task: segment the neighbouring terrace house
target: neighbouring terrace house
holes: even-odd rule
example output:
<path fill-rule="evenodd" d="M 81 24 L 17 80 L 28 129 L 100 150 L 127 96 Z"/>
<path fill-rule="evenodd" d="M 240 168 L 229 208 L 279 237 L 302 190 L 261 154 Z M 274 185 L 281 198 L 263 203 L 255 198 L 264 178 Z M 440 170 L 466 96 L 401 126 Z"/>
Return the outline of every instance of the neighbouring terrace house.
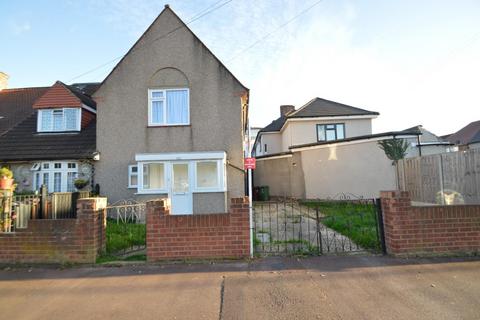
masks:
<path fill-rule="evenodd" d="M 75 192 L 74 179 L 81 178 L 87 180 L 92 187 L 94 183 L 93 168 L 93 160 L 95 156 L 96 146 L 95 136 L 96 132 L 96 104 L 90 95 L 98 88 L 98 83 L 81 83 L 70 85 L 57 81 L 52 87 L 14 88 L 10 89 L 4 88 L 0 91 L 0 165 L 9 167 L 13 171 L 18 191 L 22 192 L 39 190 L 41 185 L 45 184 L 50 192 Z"/>
<path fill-rule="evenodd" d="M 372 120 L 378 117 L 379 113 L 316 97 L 296 111 L 294 106 L 284 105 L 280 107 L 280 117 L 264 128 L 260 130 L 255 142 L 254 151 L 258 166 L 254 172 L 254 186 L 270 186 L 270 195 L 280 197 L 307 198 L 331 198 L 343 194 L 361 197 L 378 197 L 379 191 L 394 189 L 396 185 L 396 174 L 392 162 L 378 146 L 378 141 L 393 138 L 412 139 L 416 141 L 421 132 L 416 128 L 402 131 L 372 134 Z"/>
<path fill-rule="evenodd" d="M 407 149 L 407 153 L 406 158 L 410 158 L 414 157 L 445 153 L 455 151 L 459 148 L 454 145 L 454 144 L 436 135 L 430 131 L 424 128 L 421 124 L 420 125 L 406 129 L 405 131 L 418 131 L 419 135 L 418 136 L 406 139 L 409 144 L 409 148 Z"/>
<path fill-rule="evenodd" d="M 244 196 L 244 172 L 243 168 L 245 132 L 247 122 L 248 90 L 237 79 L 167 5 L 160 14 L 106 78 L 93 96 L 98 105 L 97 132 L 97 147 L 100 159 L 95 166 L 96 180 L 111 203 L 124 199 L 134 199 L 141 202 L 156 198 L 170 198 L 171 214 L 228 213 L 229 199 Z"/>

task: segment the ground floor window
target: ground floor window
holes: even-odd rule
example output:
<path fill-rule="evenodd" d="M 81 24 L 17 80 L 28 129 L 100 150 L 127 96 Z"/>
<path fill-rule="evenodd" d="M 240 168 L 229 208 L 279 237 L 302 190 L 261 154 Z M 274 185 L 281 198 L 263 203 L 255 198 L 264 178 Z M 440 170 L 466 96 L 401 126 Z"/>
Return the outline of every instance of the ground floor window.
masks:
<path fill-rule="evenodd" d="M 39 166 L 38 162 L 32 166 L 32 170 L 34 170 L 33 176 L 35 191 L 39 191 L 42 185 L 46 185 L 49 192 L 75 192 L 76 190 L 74 183 L 78 176 L 78 162 L 62 161 L 52 161 L 50 162 L 42 162 Z"/>
<path fill-rule="evenodd" d="M 216 155 L 209 153 L 205 153 L 202 160 L 202 153 L 174 155 L 168 154 L 148 155 L 137 157 L 137 160 L 144 159 L 147 161 L 138 161 L 137 166 L 129 166 L 129 187 L 133 187 L 135 182 L 139 193 L 163 193 L 168 194 L 178 192 L 186 193 L 191 192 L 195 193 L 208 192 L 222 192 L 226 191 L 226 159 L 223 152 Z"/>

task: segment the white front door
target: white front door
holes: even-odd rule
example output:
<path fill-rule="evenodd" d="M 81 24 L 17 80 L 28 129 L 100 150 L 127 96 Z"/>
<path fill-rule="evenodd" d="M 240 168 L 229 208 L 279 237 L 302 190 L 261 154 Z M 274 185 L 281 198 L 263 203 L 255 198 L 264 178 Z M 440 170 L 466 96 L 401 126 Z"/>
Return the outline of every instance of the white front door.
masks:
<path fill-rule="evenodd" d="M 193 214 L 193 198 L 190 177 L 189 166 L 189 162 L 173 162 L 171 166 L 171 184 L 170 189 L 171 197 L 171 214 Z"/>

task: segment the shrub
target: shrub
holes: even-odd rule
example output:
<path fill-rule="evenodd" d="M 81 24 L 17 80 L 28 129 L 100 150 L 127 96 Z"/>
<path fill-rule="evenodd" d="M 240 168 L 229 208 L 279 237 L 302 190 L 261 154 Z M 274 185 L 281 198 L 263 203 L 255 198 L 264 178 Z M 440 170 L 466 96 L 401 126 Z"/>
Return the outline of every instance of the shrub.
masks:
<path fill-rule="evenodd" d="M 7 167 L 3 167 L 1 168 L 0 169 L 0 178 L 5 178 L 9 179 L 13 178 L 13 172 L 9 169 Z"/>

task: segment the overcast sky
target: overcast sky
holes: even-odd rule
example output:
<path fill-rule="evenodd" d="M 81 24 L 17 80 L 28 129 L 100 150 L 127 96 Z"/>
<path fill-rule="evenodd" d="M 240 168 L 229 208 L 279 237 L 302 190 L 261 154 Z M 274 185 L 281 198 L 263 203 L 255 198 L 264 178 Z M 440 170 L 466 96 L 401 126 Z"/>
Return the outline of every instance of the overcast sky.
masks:
<path fill-rule="evenodd" d="M 202 40 L 251 91 L 251 116 L 253 125 L 264 126 L 278 117 L 280 104 L 294 104 L 298 108 L 316 96 L 375 111 L 381 114 L 374 122 L 374 132 L 398 130 L 420 124 L 439 135 L 454 132 L 472 121 L 480 119 L 480 1 L 405 0 L 390 1 L 384 0 L 324 0 L 283 28 L 277 28 L 319 0 L 234 0 L 219 9 L 192 23 L 190 27 Z M 182 0 L 158 1 L 151 0 L 17 1 L 0 0 L 0 70 L 10 74 L 10 87 L 51 85 L 58 79 L 70 84 L 72 78 L 107 62 L 125 53 L 160 12 L 167 2 L 185 22 L 212 5 L 227 2 L 215 0 L 193 1 Z M 101 81 L 115 65 L 115 61 L 72 82 Z M 246 51 L 243 50 L 272 31 L 271 35 Z"/>

